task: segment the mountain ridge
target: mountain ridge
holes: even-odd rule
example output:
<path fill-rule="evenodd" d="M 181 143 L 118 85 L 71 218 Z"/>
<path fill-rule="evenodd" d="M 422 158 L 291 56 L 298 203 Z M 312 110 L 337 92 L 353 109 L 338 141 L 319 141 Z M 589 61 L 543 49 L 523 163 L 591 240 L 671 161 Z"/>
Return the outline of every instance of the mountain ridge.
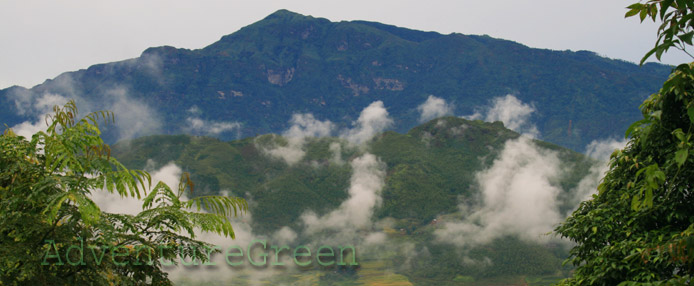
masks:
<path fill-rule="evenodd" d="M 417 107 L 432 94 L 455 105 L 455 115 L 469 115 L 488 105 L 493 98 L 510 94 L 535 107 L 534 120 L 543 139 L 579 151 L 593 140 L 621 136 L 629 123 L 641 116 L 637 107 L 646 96 L 656 91 L 669 73 L 671 67 L 657 64 L 647 64 L 642 67 L 624 61 L 607 59 L 586 51 L 573 52 L 535 49 L 510 41 L 483 36 L 426 32 L 366 21 L 333 22 L 284 10 L 280 10 L 201 49 L 191 50 L 167 46 L 148 48 L 138 58 L 92 66 L 86 69 L 66 73 L 29 89 L 16 87 L 0 90 L 1 122 L 12 126 L 34 118 L 17 112 L 17 101 L 34 99 L 48 93 L 79 99 L 78 104 L 89 110 L 108 109 L 113 89 L 123 89 L 128 99 L 151 109 L 161 123 L 157 133 L 174 134 L 188 131 L 189 110 L 195 107 L 201 112 L 195 116 L 208 122 L 237 122 L 242 127 L 234 132 L 215 135 L 229 139 L 285 130 L 293 113 L 312 113 L 318 118 L 330 120 L 341 126 L 350 126 L 361 109 L 375 100 L 382 100 L 395 121 L 394 130 L 403 132 L 419 123 Z M 111 135 L 112 143 L 119 136 Z"/>

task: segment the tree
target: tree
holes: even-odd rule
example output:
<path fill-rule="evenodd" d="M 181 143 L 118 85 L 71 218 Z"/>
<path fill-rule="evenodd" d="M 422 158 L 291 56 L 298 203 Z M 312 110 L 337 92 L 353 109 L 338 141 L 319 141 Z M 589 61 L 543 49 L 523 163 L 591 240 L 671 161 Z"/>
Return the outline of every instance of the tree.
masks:
<path fill-rule="evenodd" d="M 574 213 L 555 229 L 558 234 L 577 243 L 570 252 L 569 261 L 577 267 L 573 276 L 563 281 L 564 285 L 690 285 L 694 282 L 694 175 L 694 161 L 691 155 L 694 126 L 694 63 L 678 65 L 658 93 L 652 95 L 640 105 L 643 117 L 628 128 L 626 135 L 629 140 L 626 147 L 613 153 L 610 160 L 610 168 L 592 199 L 582 203 Z M 642 63 L 654 54 L 659 60 L 662 53 L 673 47 L 686 52 L 686 47 L 692 45 L 694 17 L 694 1 L 653 0 L 645 3 L 637 3 L 628 7 L 627 17 L 639 15 L 642 21 L 648 18 L 664 21 L 658 31 L 658 39 L 654 48 L 644 56 Z"/>
<path fill-rule="evenodd" d="M 47 117 L 48 131 L 35 133 L 30 140 L 16 135 L 8 128 L 0 138 L 0 255 L 0 285 L 171 285 L 162 264 L 181 259 L 207 261 L 211 245 L 195 239 L 196 231 L 212 232 L 234 238 L 233 229 L 227 217 L 247 210 L 247 204 L 243 199 L 231 197 L 205 196 L 187 200 L 182 199 L 185 191 L 193 192 L 193 185 L 186 173 L 175 191 L 161 181 L 146 194 L 151 185 L 151 176 L 145 171 L 128 169 L 111 156 L 109 147 L 100 139 L 99 122 L 112 123 L 115 115 L 106 111 L 92 113 L 79 120 L 75 103 L 71 100 L 63 107 L 55 106 L 53 116 Z M 143 200 L 143 211 L 136 215 L 128 215 L 103 212 L 89 197 L 98 188 L 127 197 L 135 197 Z"/>
<path fill-rule="evenodd" d="M 674 47 L 684 52 L 694 58 L 686 49 L 687 45 L 692 46 L 692 40 L 694 36 L 694 2 L 689 0 L 650 0 L 645 3 L 635 3 L 627 7 L 628 11 L 624 17 L 629 17 L 638 16 L 642 22 L 649 17 L 654 21 L 659 18 L 662 23 L 657 30 L 658 37 L 654 48 L 647 52 L 640 62 L 641 65 L 654 54 L 659 61 L 663 53 Z"/>

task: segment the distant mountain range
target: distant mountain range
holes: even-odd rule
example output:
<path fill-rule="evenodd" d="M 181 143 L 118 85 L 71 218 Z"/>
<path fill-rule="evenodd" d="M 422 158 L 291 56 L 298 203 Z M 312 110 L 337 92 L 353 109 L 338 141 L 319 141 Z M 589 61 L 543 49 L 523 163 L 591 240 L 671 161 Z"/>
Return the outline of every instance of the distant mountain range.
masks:
<path fill-rule="evenodd" d="M 469 115 L 489 104 L 492 98 L 511 94 L 536 110 L 531 118 L 544 140 L 579 151 L 593 140 L 621 136 L 628 125 L 640 116 L 638 105 L 650 94 L 657 91 L 672 67 L 658 64 L 647 64 L 641 67 L 625 61 L 608 59 L 587 51 L 572 52 L 535 49 L 513 42 L 490 37 L 417 31 L 378 23 L 361 21 L 334 22 L 281 10 L 202 49 L 190 50 L 165 46 L 146 49 L 139 58 L 92 66 L 83 70 L 65 73 L 32 88 L 12 87 L 0 91 L 0 122 L 12 126 L 28 120 L 36 120 L 49 93 L 75 99 L 83 110 L 113 109 L 119 116 L 120 131 L 109 131 L 110 141 L 152 134 L 190 133 L 230 139 L 283 131 L 293 113 L 310 113 L 322 120 L 328 119 L 340 126 L 350 126 L 364 106 L 381 99 L 394 121 L 393 130 L 405 132 L 419 123 L 418 107 L 432 94 L 452 105 L 454 115 Z"/>
<path fill-rule="evenodd" d="M 489 37 L 423 32 L 365 21 L 334 22 L 281 10 L 202 49 L 191 50 L 161 47 L 147 49 L 139 58 L 92 66 L 84 70 L 66 73 L 33 88 L 13 87 L 0 91 L 0 122 L 16 129 L 35 130 L 52 106 L 73 97 L 82 111 L 108 109 L 116 112 L 116 127 L 106 126 L 106 137 L 113 143 L 112 155 L 131 168 L 163 169 L 171 163 L 190 173 L 196 187 L 193 195 L 228 194 L 249 199 L 251 217 L 233 221 L 239 240 L 257 235 L 291 240 L 295 244 L 344 240 L 363 248 L 361 269 L 307 272 L 280 278 L 267 284 L 290 284 L 305 278 L 320 279 L 322 285 L 348 285 L 391 282 L 395 285 L 469 285 L 548 284 L 570 274 L 571 269 L 560 264 L 567 255 L 566 246 L 545 235 L 595 189 L 603 170 L 597 161 L 580 154 L 592 140 L 621 137 L 629 124 L 640 116 L 638 105 L 661 86 L 672 67 L 651 63 L 641 67 L 628 62 L 603 58 L 591 52 L 555 51 L 529 48 L 518 43 Z M 488 111 L 500 97 L 510 104 L 494 118 L 507 124 L 459 118 Z M 544 141 L 529 139 L 512 130 L 520 124 L 508 120 L 517 109 Z M 438 119 L 424 120 L 422 103 L 431 101 L 432 95 L 442 102 L 433 101 Z"/>

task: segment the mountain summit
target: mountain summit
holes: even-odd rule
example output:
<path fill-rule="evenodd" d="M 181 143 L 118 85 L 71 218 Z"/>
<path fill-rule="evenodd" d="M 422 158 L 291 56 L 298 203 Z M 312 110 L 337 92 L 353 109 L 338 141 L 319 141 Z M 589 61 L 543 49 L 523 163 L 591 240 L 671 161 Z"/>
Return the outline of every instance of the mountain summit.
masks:
<path fill-rule="evenodd" d="M 649 63 L 641 67 L 632 63 L 604 58 L 591 52 L 556 51 L 530 48 L 514 42 L 481 36 L 417 31 L 379 23 L 362 21 L 336 22 L 280 10 L 260 21 L 245 27 L 202 49 L 190 50 L 165 46 L 146 49 L 139 58 L 92 66 L 87 69 L 65 73 L 30 89 L 16 87 L 0 90 L 0 122 L 12 126 L 28 120 L 35 121 L 46 95 L 77 99 L 79 107 L 86 110 L 113 109 L 123 118 L 117 122 L 121 131 L 112 131 L 111 139 L 130 138 L 153 133 L 188 133 L 217 136 L 226 139 L 285 130 L 293 113 L 311 113 L 317 118 L 334 122 L 341 126 L 350 126 L 364 107 L 377 100 L 382 101 L 393 119 L 395 130 L 405 131 L 419 123 L 419 107 L 431 94 L 455 106 L 451 111 L 454 115 L 470 115 L 490 105 L 493 98 L 512 95 L 535 110 L 530 118 L 537 127 L 542 139 L 580 151 L 592 140 L 620 136 L 629 124 L 640 116 L 637 105 L 648 95 L 656 91 L 669 73 L 670 66 Z"/>

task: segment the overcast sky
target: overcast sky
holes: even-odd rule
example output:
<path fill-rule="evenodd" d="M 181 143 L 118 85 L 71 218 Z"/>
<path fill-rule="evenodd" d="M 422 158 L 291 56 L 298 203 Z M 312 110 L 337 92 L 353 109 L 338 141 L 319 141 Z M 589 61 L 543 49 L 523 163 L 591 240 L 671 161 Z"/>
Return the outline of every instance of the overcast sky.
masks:
<path fill-rule="evenodd" d="M 624 19 L 625 7 L 637 0 L 500 0 L 492 1 L 444 0 L 418 1 L 400 0 L 366 0 L 338 1 L 316 0 L 285 1 L 257 0 L 252 1 L 220 0 L 158 0 L 154 1 L 140 0 L 0 0 L 0 88 L 16 85 L 30 87 L 65 72 L 86 68 L 93 64 L 116 61 L 137 57 L 148 47 L 168 45 L 180 48 L 197 49 L 209 45 L 223 36 L 261 19 L 279 9 L 286 9 L 306 15 L 326 18 L 333 21 L 352 20 L 370 20 L 415 29 L 444 33 L 487 34 L 493 37 L 512 40 L 533 47 L 560 50 L 590 50 L 607 57 L 636 62 L 655 42 L 656 25 L 652 23 L 639 24 L 638 19 Z M 664 57 L 664 63 L 675 64 L 692 60 L 675 50 Z"/>

